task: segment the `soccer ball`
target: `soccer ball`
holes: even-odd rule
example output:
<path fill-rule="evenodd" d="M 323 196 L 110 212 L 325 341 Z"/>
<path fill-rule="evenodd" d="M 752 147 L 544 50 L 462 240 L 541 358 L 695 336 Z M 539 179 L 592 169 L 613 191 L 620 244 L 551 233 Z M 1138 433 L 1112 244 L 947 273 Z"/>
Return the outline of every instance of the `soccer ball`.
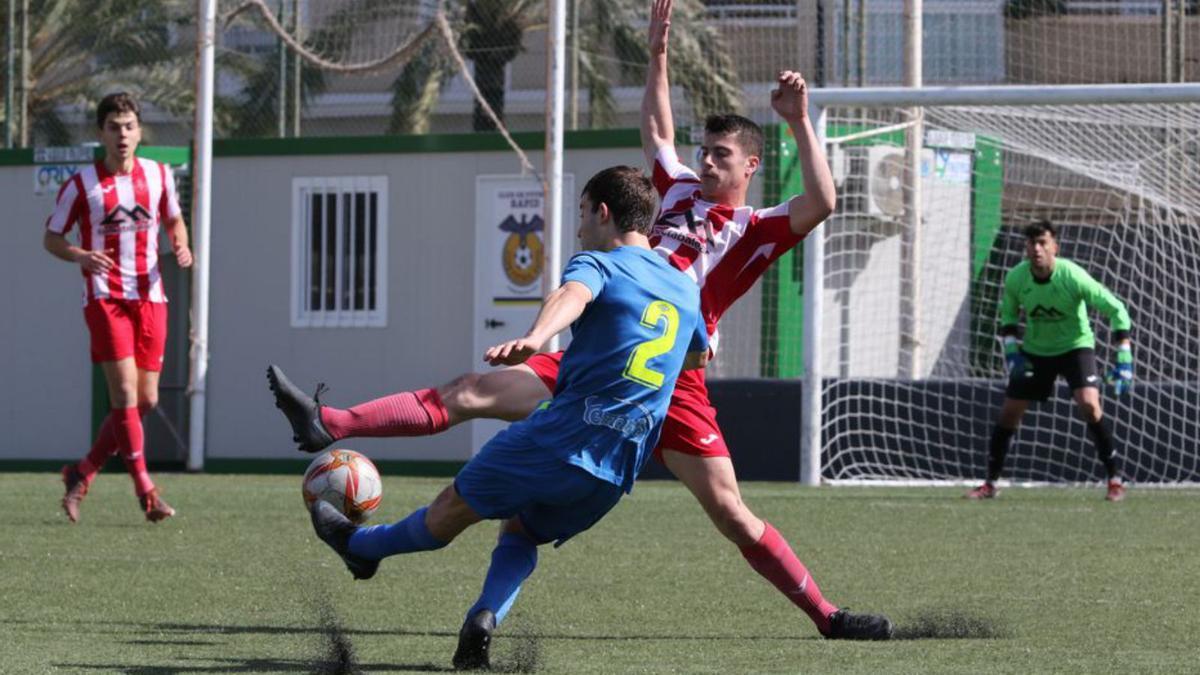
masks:
<path fill-rule="evenodd" d="M 382 497 L 381 478 L 375 465 L 365 456 L 352 450 L 334 449 L 323 452 L 315 458 L 306 470 L 302 485 L 302 492 L 306 507 L 310 509 L 317 499 L 331 504 L 356 523 L 364 522 L 380 505 Z"/>

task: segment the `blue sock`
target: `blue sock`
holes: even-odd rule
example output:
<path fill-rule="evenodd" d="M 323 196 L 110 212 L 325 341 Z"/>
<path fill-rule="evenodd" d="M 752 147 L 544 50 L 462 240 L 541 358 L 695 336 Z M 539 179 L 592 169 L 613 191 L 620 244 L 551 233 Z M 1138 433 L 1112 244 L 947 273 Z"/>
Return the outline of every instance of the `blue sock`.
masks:
<path fill-rule="evenodd" d="M 487 608 L 495 614 L 498 626 L 510 609 L 518 594 L 522 583 L 535 569 L 538 557 L 536 544 L 525 536 L 513 533 L 505 533 L 500 538 L 492 554 L 492 561 L 488 571 L 480 597 L 467 613 L 468 618 L 480 609 Z"/>
<path fill-rule="evenodd" d="M 425 517 L 428 507 L 422 507 L 404 519 L 391 525 L 381 525 L 359 528 L 349 539 L 349 550 L 353 555 L 368 559 L 375 560 L 398 554 L 438 549 L 444 547 L 447 543 L 436 539 L 425 524 Z"/>

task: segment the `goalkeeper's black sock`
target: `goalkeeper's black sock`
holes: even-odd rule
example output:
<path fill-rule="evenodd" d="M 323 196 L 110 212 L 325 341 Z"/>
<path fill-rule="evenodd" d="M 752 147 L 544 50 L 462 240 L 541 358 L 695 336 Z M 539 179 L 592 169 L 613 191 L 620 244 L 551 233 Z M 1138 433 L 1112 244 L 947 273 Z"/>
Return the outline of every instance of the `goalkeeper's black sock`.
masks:
<path fill-rule="evenodd" d="M 988 483 L 995 483 L 1000 477 L 1010 442 L 1016 431 L 1015 429 L 1009 429 L 997 424 L 993 430 L 989 445 L 989 454 L 986 479 Z"/>
<path fill-rule="evenodd" d="M 1114 451 L 1112 435 L 1103 419 L 1087 423 L 1088 433 L 1094 443 L 1098 457 L 1104 465 L 1109 480 L 1120 478 Z"/>

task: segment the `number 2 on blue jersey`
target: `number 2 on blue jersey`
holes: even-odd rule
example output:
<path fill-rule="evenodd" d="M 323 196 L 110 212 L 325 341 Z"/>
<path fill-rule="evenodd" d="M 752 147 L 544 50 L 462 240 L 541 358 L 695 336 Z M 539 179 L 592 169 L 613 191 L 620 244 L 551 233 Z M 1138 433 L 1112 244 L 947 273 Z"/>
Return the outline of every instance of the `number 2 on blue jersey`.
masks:
<path fill-rule="evenodd" d="M 651 368 L 646 364 L 652 359 L 667 353 L 674 347 L 678 331 L 679 317 L 677 307 L 665 301 L 657 300 L 647 305 L 642 314 L 641 325 L 651 329 L 657 329 L 660 323 L 665 323 L 665 328 L 660 336 L 638 344 L 629 355 L 623 377 L 655 390 L 661 389 L 666 375 Z"/>

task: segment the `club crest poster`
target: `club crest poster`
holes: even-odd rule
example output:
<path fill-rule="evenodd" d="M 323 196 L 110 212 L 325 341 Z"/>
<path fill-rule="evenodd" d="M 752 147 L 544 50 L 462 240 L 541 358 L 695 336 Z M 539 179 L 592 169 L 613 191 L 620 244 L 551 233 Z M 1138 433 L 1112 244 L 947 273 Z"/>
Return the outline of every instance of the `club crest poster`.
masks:
<path fill-rule="evenodd" d="M 477 214 L 480 219 L 476 230 L 484 235 L 478 245 L 485 247 L 485 258 L 490 280 L 490 293 L 493 303 L 541 302 L 546 259 L 546 225 L 544 216 L 545 198 L 541 184 L 534 177 L 481 177 L 477 184 Z M 568 215 L 572 213 L 569 209 L 574 203 L 573 176 L 564 176 L 564 212 Z M 573 218 L 564 217 L 563 238 L 574 237 Z"/>

